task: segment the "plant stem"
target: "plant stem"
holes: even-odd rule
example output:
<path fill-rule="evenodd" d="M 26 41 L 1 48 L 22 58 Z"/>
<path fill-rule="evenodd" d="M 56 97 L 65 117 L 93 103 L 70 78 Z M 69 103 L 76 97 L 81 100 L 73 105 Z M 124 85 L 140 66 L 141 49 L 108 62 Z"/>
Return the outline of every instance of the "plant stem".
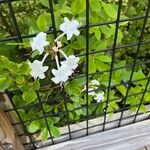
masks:
<path fill-rule="evenodd" d="M 56 42 L 66 34 L 64 33 L 63 33 L 57 37 L 54 41 L 55 42 Z"/>
<path fill-rule="evenodd" d="M 67 59 L 68 58 L 66 54 L 60 49 L 59 48 L 59 52 Z"/>
<path fill-rule="evenodd" d="M 42 61 L 43 64 L 45 60 L 49 54 L 50 53 L 46 53 L 43 58 Z"/>
<path fill-rule="evenodd" d="M 57 67 L 58 70 L 60 68 L 59 64 L 58 57 L 59 56 L 55 55 L 55 59 Z"/>

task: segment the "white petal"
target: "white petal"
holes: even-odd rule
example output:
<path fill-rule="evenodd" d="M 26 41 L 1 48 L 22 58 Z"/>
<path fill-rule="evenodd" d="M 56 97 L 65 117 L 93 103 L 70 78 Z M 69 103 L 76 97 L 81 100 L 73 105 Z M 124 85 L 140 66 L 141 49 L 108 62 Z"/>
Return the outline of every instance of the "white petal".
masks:
<path fill-rule="evenodd" d="M 44 79 L 45 77 L 44 73 L 40 74 L 39 77 L 40 79 Z"/>
<path fill-rule="evenodd" d="M 79 27 L 80 24 L 79 23 L 77 20 L 72 20 L 71 22 L 75 27 Z"/>
<path fill-rule="evenodd" d="M 43 66 L 42 69 L 43 72 L 46 72 L 47 71 L 49 67 L 47 66 Z"/>
<path fill-rule="evenodd" d="M 64 17 L 64 22 L 66 23 L 70 23 L 70 20 L 66 17 Z"/>
<path fill-rule="evenodd" d="M 51 71 L 53 75 L 56 75 L 58 71 L 59 70 L 53 69 L 51 70 L 53 71 Z"/>
<path fill-rule="evenodd" d="M 51 79 L 54 83 L 58 84 L 60 81 L 57 81 L 59 80 L 55 77 Z"/>
<path fill-rule="evenodd" d="M 66 33 L 67 37 L 67 40 L 70 40 L 73 35 L 73 33 L 72 32 L 68 32 Z"/>
<path fill-rule="evenodd" d="M 73 33 L 77 36 L 81 33 L 80 32 L 78 29 L 75 29 Z"/>

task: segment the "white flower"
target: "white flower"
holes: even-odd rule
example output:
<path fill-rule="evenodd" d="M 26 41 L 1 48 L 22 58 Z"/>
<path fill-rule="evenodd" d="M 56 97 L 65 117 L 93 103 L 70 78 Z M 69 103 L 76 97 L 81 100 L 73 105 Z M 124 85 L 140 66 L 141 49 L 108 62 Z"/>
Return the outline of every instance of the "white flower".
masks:
<path fill-rule="evenodd" d="M 96 97 L 94 99 L 98 102 L 100 102 L 104 100 L 104 92 L 100 92 L 102 93 L 96 94 Z"/>
<path fill-rule="evenodd" d="M 63 22 L 60 26 L 60 30 L 64 32 L 67 36 L 67 40 L 70 40 L 73 35 L 73 34 L 77 36 L 81 33 L 80 32 L 77 28 L 79 27 L 79 22 L 75 20 L 74 19 L 70 21 L 66 16 L 64 19 L 64 24 Z"/>
<path fill-rule="evenodd" d="M 99 81 L 97 80 L 91 80 L 91 84 L 94 85 L 100 85 Z"/>
<path fill-rule="evenodd" d="M 45 74 L 44 73 L 48 70 L 48 66 L 43 66 L 43 61 L 34 60 L 34 62 L 33 63 L 29 62 L 29 64 L 31 71 L 30 72 L 31 76 L 35 78 L 35 79 L 39 77 L 40 79 L 44 79 L 45 78 Z"/>
<path fill-rule="evenodd" d="M 52 69 L 52 73 L 55 77 L 51 79 L 51 80 L 57 84 L 59 83 L 66 82 L 71 74 L 72 74 L 73 71 L 66 68 L 67 67 L 61 66 L 58 70 L 54 69 Z"/>
<path fill-rule="evenodd" d="M 31 44 L 31 47 L 33 51 L 38 50 L 41 55 L 44 51 L 44 47 L 50 44 L 48 43 L 50 42 L 46 41 L 46 36 L 47 34 L 43 32 L 41 32 L 37 34 L 36 37 L 35 36 L 30 44 Z"/>
<path fill-rule="evenodd" d="M 75 55 L 70 55 L 70 56 L 66 58 L 66 60 L 61 62 L 62 66 L 67 66 L 65 67 L 71 70 L 73 70 L 77 68 L 78 66 L 79 57 L 73 56 Z"/>
<path fill-rule="evenodd" d="M 94 89 L 90 88 L 88 90 L 88 95 L 94 96 L 96 94 L 94 90 L 93 92 Z"/>

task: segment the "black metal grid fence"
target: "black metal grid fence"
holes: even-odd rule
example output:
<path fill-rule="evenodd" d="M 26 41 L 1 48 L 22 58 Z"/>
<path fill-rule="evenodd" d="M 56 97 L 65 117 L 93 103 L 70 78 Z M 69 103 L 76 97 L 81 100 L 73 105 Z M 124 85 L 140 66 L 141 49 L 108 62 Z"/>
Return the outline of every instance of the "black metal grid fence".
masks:
<path fill-rule="evenodd" d="M 145 78 L 138 80 L 133 80 L 133 75 L 135 71 L 136 66 L 139 66 L 143 64 L 149 64 L 150 61 L 142 62 L 137 61 L 141 46 L 150 43 L 150 40 L 143 40 L 145 27 L 148 19 L 149 19 L 150 0 L 148 2 L 147 8 L 144 16 L 137 16 L 130 18 L 122 19 L 120 18 L 123 1 L 119 0 L 118 7 L 118 11 L 116 20 L 107 22 L 103 22 L 96 24 L 89 25 L 89 0 L 85 0 L 86 6 L 86 24 L 80 27 L 79 29 L 85 29 L 86 33 L 86 53 L 78 55 L 76 55 L 80 57 L 85 55 L 86 61 L 86 75 L 80 75 L 73 78 L 86 78 L 86 105 L 81 107 L 86 107 L 86 120 L 86 124 L 84 129 L 80 129 L 86 131 L 86 135 L 90 134 L 89 133 L 89 129 L 95 127 L 93 126 L 89 126 L 89 120 L 93 118 L 99 116 L 90 117 L 88 113 L 89 106 L 88 103 L 88 89 L 89 77 L 90 77 L 96 74 L 100 74 L 105 72 L 109 72 L 109 79 L 108 86 L 100 90 L 107 90 L 107 97 L 106 102 L 101 103 L 106 103 L 106 107 L 104 113 L 100 115 L 104 117 L 103 123 L 95 126 L 103 126 L 101 131 L 106 131 L 106 125 L 112 122 L 106 120 L 108 114 L 113 112 L 107 110 L 110 101 L 115 101 L 119 99 L 123 99 L 123 107 L 115 111 L 115 112 L 120 112 L 120 118 L 112 121 L 118 121 L 118 126 L 116 127 L 121 127 L 121 122 L 126 119 L 132 117 L 134 118 L 132 123 L 136 123 L 136 118 L 141 114 L 139 111 L 142 104 L 143 104 L 143 100 L 146 92 L 150 92 L 148 88 L 150 80 L 150 77 Z M 13 109 L 5 110 L 7 112 L 15 111 L 20 121 L 13 124 L 13 126 L 22 125 L 24 129 L 24 133 L 18 133 L 20 137 L 25 136 L 29 136 L 29 142 L 23 144 L 25 145 L 29 145 L 31 149 L 36 149 L 36 143 L 39 142 L 34 140 L 31 133 L 28 132 L 26 128 L 26 123 L 34 120 L 42 119 L 44 118 L 50 136 L 49 139 L 51 140 L 50 144 L 56 144 L 51 134 L 50 128 L 47 121 L 47 117 L 51 116 L 51 113 L 46 113 L 43 108 L 43 104 L 54 101 L 54 102 L 59 99 L 53 99 L 42 101 L 40 97 L 38 91 L 37 93 L 38 97 L 38 101 L 36 103 L 25 106 L 16 106 L 12 99 L 11 93 L 7 91 L 7 93 L 13 106 Z M 99 51 L 93 52 L 89 52 L 89 29 L 95 27 L 106 25 L 110 25 L 111 24 L 115 24 L 115 29 L 113 46 Z M 117 41 L 118 35 L 119 24 L 126 21 L 133 21 L 135 20 L 143 20 L 143 24 L 141 28 L 141 34 L 138 41 L 134 42 L 124 45 L 117 45 Z M 129 79 L 126 83 L 122 83 L 118 84 L 119 85 L 125 85 L 127 89 L 126 94 L 124 97 L 115 98 L 110 100 L 110 92 L 111 88 L 117 85 L 111 85 L 113 71 L 119 70 L 125 68 L 131 68 L 131 74 Z M 100 72 L 93 73 L 89 73 L 89 55 L 98 53 L 105 52 L 110 50 L 112 53 L 112 59 L 110 69 Z M 115 57 L 116 51 L 123 48 L 129 48 L 132 47 L 136 47 L 136 52 L 134 58 L 133 63 L 125 66 L 119 67 L 118 68 L 114 67 Z M 10 37 L 2 39 L 0 39 L 0 42 L 8 41 L 12 40 L 16 40 L 23 43 L 23 39 L 33 37 L 37 34 L 27 35 L 21 35 L 21 32 L 15 16 L 14 10 L 12 6 L 13 0 L 0 0 L 0 5 L 5 2 L 8 6 L 10 15 L 13 21 L 14 26 L 17 36 Z M 40 106 L 43 115 L 41 117 L 30 119 L 24 121 L 20 114 L 18 110 L 22 108 L 32 107 L 34 106 Z M 131 116 L 123 117 L 124 111 L 130 107 L 126 106 L 126 101 L 128 97 L 134 96 L 135 95 L 142 95 L 139 105 L 135 105 L 137 109 L 134 115 Z M 49 0 L 49 12 L 51 16 L 52 23 L 51 30 L 47 31 L 48 34 L 52 34 L 55 39 L 60 31 L 56 29 L 55 18 L 55 13 L 53 8 L 53 4 L 52 0 Z M 64 134 L 69 136 L 69 140 L 73 139 L 71 134 L 76 131 L 71 131 L 70 124 L 68 117 L 68 111 L 66 103 L 69 99 L 68 95 L 65 93 L 64 86 L 62 92 L 63 93 L 63 97 L 65 104 L 65 109 L 68 131 Z M 139 82 L 140 81 L 147 81 L 145 88 L 142 92 L 133 94 L 129 94 L 130 89 L 133 83 Z M 82 108 L 76 108 L 72 111 L 74 111 Z M 41 83 L 45 85 L 49 83 Z M 146 118 L 149 119 L 150 115 Z M 97 104 L 91 104 L 93 106 Z M 58 112 L 58 114 L 62 112 Z M 146 112 L 149 113 L 149 111 Z"/>

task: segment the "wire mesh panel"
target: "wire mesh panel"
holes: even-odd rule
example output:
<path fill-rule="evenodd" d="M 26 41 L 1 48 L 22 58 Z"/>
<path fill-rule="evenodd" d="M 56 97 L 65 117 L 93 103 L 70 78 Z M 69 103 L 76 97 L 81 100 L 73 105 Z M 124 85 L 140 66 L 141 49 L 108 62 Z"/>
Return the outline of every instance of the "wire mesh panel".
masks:
<path fill-rule="evenodd" d="M 17 134 L 24 140 L 24 144 L 27 149 L 36 149 L 95 133 L 127 125 L 150 118 L 150 108 L 149 104 L 150 100 L 150 88 L 149 84 L 150 80 L 149 71 L 150 60 L 149 59 L 150 54 L 149 45 L 150 45 L 149 32 L 150 28 L 149 21 L 150 0 L 146 0 L 141 2 L 132 0 L 130 1 L 117 0 L 119 1 L 91 0 L 74 1 L 64 0 L 30 1 L 0 0 L 0 6 L 1 10 L 0 15 L 2 34 L 0 37 L 0 42 L 4 45 L 17 46 L 20 52 L 16 57 L 24 60 L 29 59 L 34 60 L 28 54 L 31 48 L 13 43 L 24 43 L 28 42 L 40 32 L 35 26 L 36 22 L 31 20 L 42 14 L 46 15 L 46 20 L 49 20 L 47 31 L 43 31 L 49 35 L 49 40 L 56 39 L 60 34 L 59 26 L 65 16 L 77 18 L 81 23 L 79 28 L 81 35 L 69 41 L 63 41 L 64 45 L 62 48 L 68 55 L 73 54 L 80 58 L 79 66 L 74 74 L 67 82 L 60 85 L 56 85 L 50 80 L 51 72 L 47 73 L 48 78 L 40 81 L 40 89 L 36 90 L 36 100 L 28 103 L 24 101 L 20 104 L 22 96 L 18 98 L 14 95 L 20 96 L 23 92 L 19 89 L 9 89 L 1 94 L 7 93 L 13 107 L 4 111 L 7 113 L 15 112 L 18 122 L 12 122 L 13 127 L 21 126 L 24 130 Z M 55 66 L 55 62 L 53 57 L 48 56 L 49 60 L 45 61 L 45 64 L 51 67 Z M 57 56 L 60 64 L 63 59 L 57 51 Z M 58 131 L 55 126 L 60 127 L 61 136 L 57 137 Z M 27 8 L 27 18 L 24 18 L 24 8 Z M 28 18 L 29 32 L 24 21 Z M 92 84 L 93 80 L 99 81 L 96 86 Z M 34 78 L 31 87 L 36 87 Z M 53 46 L 57 46 L 56 41 Z M 30 22 L 33 22 L 30 28 Z M 38 18 L 37 22 L 42 18 Z M 20 8 L 23 7 L 23 12 Z M 45 23 L 45 20 L 40 21 Z M 35 28 L 34 32 L 31 31 Z M 15 53 L 13 57 L 15 58 Z M 104 99 L 99 101 L 99 99 Z"/>

